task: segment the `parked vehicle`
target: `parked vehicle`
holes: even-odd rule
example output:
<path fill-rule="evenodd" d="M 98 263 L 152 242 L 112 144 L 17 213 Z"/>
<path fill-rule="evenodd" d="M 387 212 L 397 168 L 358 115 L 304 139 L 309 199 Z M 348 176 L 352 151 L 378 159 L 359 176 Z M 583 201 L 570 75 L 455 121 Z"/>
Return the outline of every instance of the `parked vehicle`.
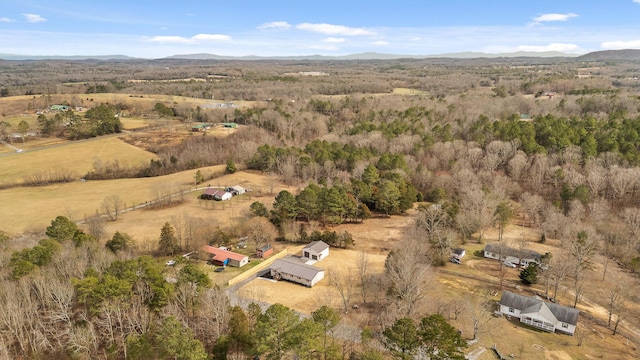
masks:
<path fill-rule="evenodd" d="M 509 261 L 506 261 L 506 260 L 502 263 L 506 266 L 512 268 L 516 268 L 517 266 L 517 265 Z"/>
<path fill-rule="evenodd" d="M 215 272 L 221 272 L 225 270 L 225 267 L 219 267 L 215 269 Z"/>
<path fill-rule="evenodd" d="M 174 260 L 170 260 L 166 262 L 167 267 L 168 266 L 171 266 L 175 265 L 176 261 Z"/>
<path fill-rule="evenodd" d="M 458 258 L 452 257 L 450 259 L 451 264 L 452 263 L 457 264 L 461 264 L 460 260 Z"/>

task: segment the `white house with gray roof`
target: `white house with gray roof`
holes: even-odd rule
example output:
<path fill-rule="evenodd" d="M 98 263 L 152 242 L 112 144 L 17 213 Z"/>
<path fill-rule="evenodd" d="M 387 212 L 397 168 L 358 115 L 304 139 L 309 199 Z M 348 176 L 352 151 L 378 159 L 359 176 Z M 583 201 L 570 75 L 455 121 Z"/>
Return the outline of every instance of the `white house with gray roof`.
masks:
<path fill-rule="evenodd" d="M 329 255 L 329 245 L 322 241 L 313 241 L 305 246 L 302 250 L 302 258 L 309 260 L 319 261 L 325 258 Z"/>
<path fill-rule="evenodd" d="M 484 257 L 494 259 L 511 262 L 520 266 L 525 267 L 530 263 L 534 262 L 540 265 L 541 261 L 543 255 L 531 250 L 512 248 L 500 243 L 495 243 L 491 244 L 487 244 L 484 249 Z"/>
<path fill-rule="evenodd" d="M 518 318 L 523 323 L 548 332 L 560 332 L 573 335 L 576 328 L 579 312 L 577 309 L 556 304 L 544 301 L 538 297 L 529 297 L 517 294 L 507 291 L 503 291 L 499 304 L 501 313 L 508 316 L 512 316 Z"/>
<path fill-rule="evenodd" d="M 320 268 L 310 265 L 308 265 L 295 258 L 287 257 L 286 258 L 276 259 L 270 267 L 270 273 L 273 279 L 278 280 L 283 279 L 310 287 L 311 287 L 324 278 L 324 270 Z"/>

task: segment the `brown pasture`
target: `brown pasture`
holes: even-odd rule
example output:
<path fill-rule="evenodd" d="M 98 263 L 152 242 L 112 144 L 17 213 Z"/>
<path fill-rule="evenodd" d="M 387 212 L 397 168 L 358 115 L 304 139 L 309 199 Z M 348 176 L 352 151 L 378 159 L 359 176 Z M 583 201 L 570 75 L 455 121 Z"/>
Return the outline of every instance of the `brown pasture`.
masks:
<path fill-rule="evenodd" d="M 130 94 L 110 93 L 99 93 L 97 94 L 62 94 L 40 95 L 33 96 L 29 95 L 5 97 L 0 99 L 0 108 L 2 111 L 0 118 L 9 117 L 26 113 L 35 114 L 36 110 L 44 110 L 49 106 L 55 104 L 71 103 L 88 108 L 104 103 L 116 104 L 120 103 L 129 105 L 135 107 L 140 107 L 151 111 L 156 103 L 160 102 L 167 105 L 180 104 L 184 104 L 192 106 L 201 106 L 219 104 L 226 102 L 225 101 L 169 95 L 153 94 L 134 95 Z M 257 102 L 249 101 L 234 101 L 233 103 L 237 106 L 243 107 L 248 106 L 254 106 Z"/>
<path fill-rule="evenodd" d="M 93 169 L 94 161 L 99 160 L 105 163 L 118 160 L 121 166 L 140 166 L 155 158 L 154 154 L 128 144 L 114 136 L 110 136 L 79 141 L 58 143 L 36 143 L 44 146 L 29 149 L 29 147 L 17 143 L 14 145 L 28 150 L 21 153 L 16 153 L 0 158 L 0 184 L 13 184 L 22 182 L 25 177 L 35 173 L 64 169 L 78 174 L 78 179 Z M 30 144 L 28 141 L 25 145 Z"/>

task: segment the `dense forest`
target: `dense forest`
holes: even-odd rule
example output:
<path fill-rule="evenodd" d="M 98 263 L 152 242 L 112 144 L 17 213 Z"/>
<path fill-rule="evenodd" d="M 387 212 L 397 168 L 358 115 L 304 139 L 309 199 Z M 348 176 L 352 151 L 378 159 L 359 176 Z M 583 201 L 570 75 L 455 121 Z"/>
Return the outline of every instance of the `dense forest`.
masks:
<path fill-rule="evenodd" d="M 150 253 L 137 249 L 128 234 L 117 233 L 106 239 L 90 221 L 80 227 L 63 216 L 53 219 L 45 233 L 23 242 L 1 235 L 0 357 L 12 358 L 199 359 L 251 358 L 360 359 L 404 358 L 419 352 L 458 360 L 465 343 L 449 322 L 464 310 L 460 302 L 448 302 L 431 314 L 420 306 L 434 269 L 447 264 L 449 249 L 472 240 L 482 243 L 485 231 L 517 221 L 539 231 L 539 242 L 559 240 L 561 255 L 550 258 L 534 279 L 525 273 L 523 283 L 543 283 L 546 296 L 556 298 L 560 284 L 574 291 L 576 306 L 594 278 L 611 291 L 608 325 L 615 333 L 621 318 L 637 325 L 640 315 L 623 304 L 639 302 L 637 288 L 640 262 L 640 66 L 633 62 L 521 59 L 345 61 L 234 61 L 0 62 L 0 88 L 4 97 L 27 95 L 33 110 L 67 94 L 114 93 L 139 94 L 159 93 L 211 99 L 257 101 L 254 107 L 215 110 L 160 103 L 153 108 L 137 108 L 135 104 L 101 104 L 92 108 L 83 121 L 73 111 L 37 117 L 39 135 L 73 140 L 120 132 L 122 127 L 115 115 L 122 110 L 163 123 L 166 119 L 186 124 L 232 121 L 242 126 L 228 137 L 186 136 L 180 142 L 150 147 L 159 158 L 138 169 L 105 164 L 86 174 L 87 180 L 158 176 L 212 165 L 231 164 L 279 177 L 298 191 L 280 191 L 272 204 L 252 203 L 250 220 L 257 232 L 283 241 L 300 242 L 322 239 L 339 248 L 353 245 L 350 236 L 329 231 L 333 225 L 395 215 L 417 207 L 417 221 L 398 247 L 389 253 L 383 275 L 366 275 L 366 262 L 361 260 L 357 286 L 371 316 L 355 326 L 356 333 L 337 328 L 342 312 L 322 306 L 304 318 L 282 304 L 233 306 L 223 288 L 211 284 L 207 275 L 186 261 L 168 283 L 164 267 L 151 257 L 192 250 L 175 242 L 175 222 L 162 229 L 158 249 Z M 628 270 L 630 282 L 617 286 L 606 280 L 609 262 Z M 210 238 L 197 240 L 212 243 L 238 235 L 231 229 L 220 229 Z M 478 322 L 472 338 L 482 333 L 483 316 L 470 304 L 465 311 Z M 596 254 L 605 259 L 603 274 L 589 275 Z M 68 95 L 67 105 L 89 106 L 82 97 Z M 302 71 L 325 71 L 327 76 L 301 76 Z M 324 231 L 306 232 L 309 223 L 318 223 Z M 5 123 L 2 135 L 16 131 Z"/>

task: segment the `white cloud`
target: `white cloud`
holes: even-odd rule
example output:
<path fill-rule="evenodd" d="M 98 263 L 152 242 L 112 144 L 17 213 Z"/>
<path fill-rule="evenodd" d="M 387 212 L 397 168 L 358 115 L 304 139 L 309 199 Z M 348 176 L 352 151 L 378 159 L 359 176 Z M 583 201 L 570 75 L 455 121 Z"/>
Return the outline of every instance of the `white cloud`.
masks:
<path fill-rule="evenodd" d="M 266 23 L 259 26 L 258 25 L 258 29 L 269 29 L 282 30 L 286 30 L 290 28 L 291 26 L 288 22 L 282 21 L 276 21 L 274 22 Z"/>
<path fill-rule="evenodd" d="M 329 37 L 329 38 L 324 39 L 321 41 L 328 43 L 342 43 L 346 41 L 346 39 L 344 38 Z"/>
<path fill-rule="evenodd" d="M 536 52 L 546 52 L 553 51 L 564 52 L 568 52 L 580 50 L 579 46 L 574 44 L 558 43 L 553 43 L 546 45 L 522 45 L 517 47 L 517 51 Z"/>
<path fill-rule="evenodd" d="M 146 39 L 147 41 L 161 43 L 186 44 L 193 44 L 202 42 L 207 41 L 229 41 L 233 38 L 227 35 L 215 34 L 198 34 L 194 36 L 189 38 L 180 36 L 156 36 Z"/>
<path fill-rule="evenodd" d="M 386 41 L 379 40 L 381 41 L 375 41 L 371 43 L 372 45 L 381 46 L 386 46 L 390 44 Z"/>
<path fill-rule="evenodd" d="M 13 22 L 15 21 L 9 18 L 4 17 L 0 17 L 0 22 L 4 22 L 6 23 Z"/>
<path fill-rule="evenodd" d="M 22 14 L 27 22 L 31 23 L 35 23 L 44 22 L 48 20 L 39 15 L 35 14 L 30 14 L 26 13 L 28 14 Z"/>
<path fill-rule="evenodd" d="M 640 48 L 640 39 L 636 39 L 638 40 L 620 41 L 610 41 L 604 42 L 600 45 L 603 49 L 612 50 L 631 49 L 635 49 Z M 634 2 L 640 2 L 640 0 L 638 0 Z"/>
<path fill-rule="evenodd" d="M 151 42 L 164 43 L 191 43 L 195 42 L 191 39 L 179 36 L 155 36 L 147 39 Z"/>
<path fill-rule="evenodd" d="M 579 15 L 572 13 L 561 14 L 555 13 L 552 13 L 548 14 L 544 14 L 537 17 L 533 18 L 534 23 L 538 24 L 544 22 L 562 21 L 566 21 L 570 19 L 571 18 L 576 17 Z"/>
<path fill-rule="evenodd" d="M 310 23 L 304 23 L 297 25 L 298 29 L 321 33 L 328 35 L 358 36 L 365 35 L 375 35 L 375 32 L 361 28 L 353 28 L 345 26 L 339 25 L 335 25 L 323 23 L 314 24 Z"/>
<path fill-rule="evenodd" d="M 633 0 L 634 3 L 640 3 L 640 0 Z"/>
<path fill-rule="evenodd" d="M 194 36 L 190 39 L 196 40 L 211 41 L 230 41 L 231 37 L 227 35 L 217 34 L 198 34 Z"/>

